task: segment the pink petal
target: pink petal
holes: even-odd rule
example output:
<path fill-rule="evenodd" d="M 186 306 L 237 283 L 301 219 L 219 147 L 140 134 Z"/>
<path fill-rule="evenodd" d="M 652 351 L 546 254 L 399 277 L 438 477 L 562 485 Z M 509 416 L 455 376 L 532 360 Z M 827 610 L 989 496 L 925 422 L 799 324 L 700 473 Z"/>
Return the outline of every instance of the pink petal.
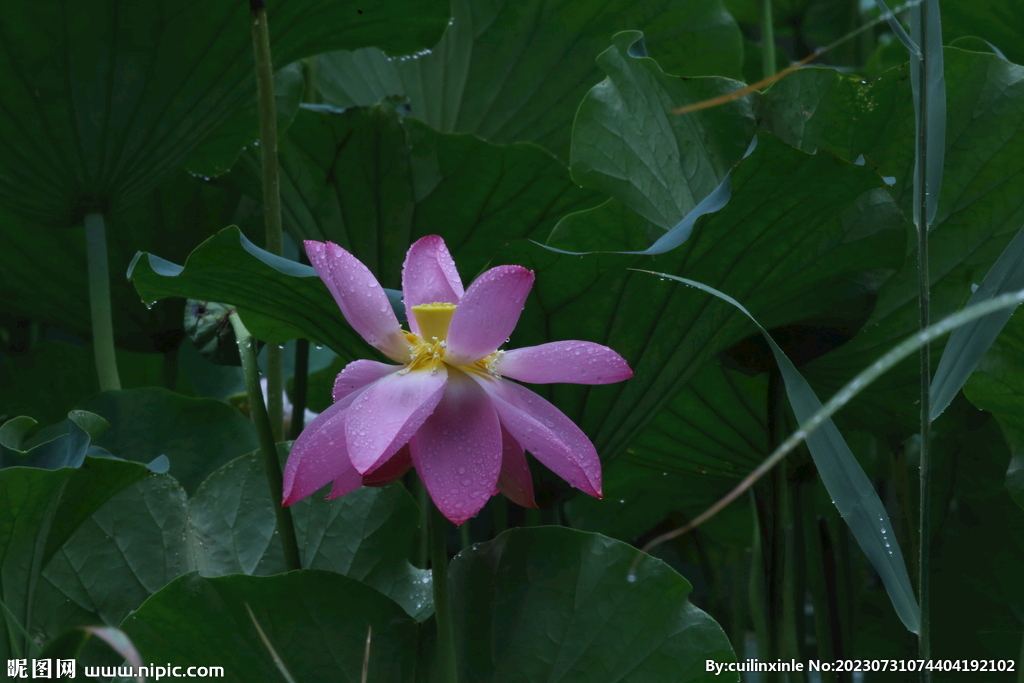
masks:
<path fill-rule="evenodd" d="M 386 294 L 372 273 L 353 255 L 331 242 L 305 241 L 306 251 L 312 265 L 332 294 L 349 324 L 369 343 L 393 360 L 404 363 L 409 359 L 408 345 Z"/>
<path fill-rule="evenodd" d="M 372 471 L 362 477 L 363 486 L 385 486 L 394 482 L 404 475 L 412 466 L 410 447 L 406 445 L 399 449 L 394 455 Z"/>
<path fill-rule="evenodd" d="M 430 496 L 444 516 L 458 525 L 475 515 L 489 499 L 498 481 L 502 465 L 502 436 L 497 414 L 485 391 L 462 372 L 451 370 L 443 398 L 410 442 L 413 463 Z"/>
<path fill-rule="evenodd" d="M 506 380 L 475 377 L 491 397 L 503 427 L 527 450 L 546 466 L 573 486 L 592 496 L 601 498 L 601 464 L 593 444 L 579 428 L 557 408 L 541 397 L 526 388 Z"/>
<path fill-rule="evenodd" d="M 404 374 L 392 373 L 376 381 L 360 393 L 353 403 L 346 421 L 346 440 L 350 458 L 355 469 L 362 474 L 372 471 L 383 460 L 391 456 L 409 440 L 436 407 L 444 392 L 448 374 L 443 364 L 435 374 L 428 370 L 417 370 Z"/>
<path fill-rule="evenodd" d="M 477 278 L 461 299 L 452 317 L 447 340 L 446 362 L 455 365 L 469 365 L 495 351 L 512 334 L 534 280 L 534 273 L 520 266 L 506 265 L 490 269 Z"/>
<path fill-rule="evenodd" d="M 548 343 L 536 346 L 510 350 L 503 354 L 496 368 L 499 374 L 527 383 L 569 383 L 595 385 L 618 382 L 634 376 L 625 360 L 617 353 L 608 347 L 590 342 L 573 340 Z"/>
<path fill-rule="evenodd" d="M 454 262 L 442 238 L 436 235 L 422 237 L 410 247 L 403 266 L 402 277 L 403 296 L 410 328 L 413 332 L 420 333 L 411 308 L 416 305 L 435 303 L 447 303 L 458 304 L 465 291 Z"/>
<path fill-rule="evenodd" d="M 370 360 L 363 359 L 350 362 L 336 378 L 331 396 L 336 403 L 355 391 L 362 388 L 387 375 L 398 371 L 402 367 L 385 364 Z"/>
<path fill-rule="evenodd" d="M 283 505 L 288 506 L 309 496 L 331 481 L 335 480 L 335 489 L 348 487 L 346 493 L 362 485 L 362 480 L 349 459 L 345 441 L 345 425 L 347 413 L 352 401 L 344 400 L 329 407 L 307 426 L 292 446 L 283 475 Z"/>
<path fill-rule="evenodd" d="M 536 508 L 532 478 L 523 448 L 503 426 L 502 431 L 503 450 L 501 470 L 497 485 L 499 490 L 507 497 L 518 505 L 529 508 Z"/>

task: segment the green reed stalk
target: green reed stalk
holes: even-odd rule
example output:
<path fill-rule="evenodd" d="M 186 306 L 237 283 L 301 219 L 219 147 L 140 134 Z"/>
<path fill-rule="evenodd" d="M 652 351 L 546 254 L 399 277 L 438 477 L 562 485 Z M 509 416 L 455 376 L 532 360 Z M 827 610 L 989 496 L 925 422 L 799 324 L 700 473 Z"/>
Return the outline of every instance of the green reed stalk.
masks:
<path fill-rule="evenodd" d="M 928 227 L 928 112 L 929 65 L 927 3 L 923 3 L 913 10 L 919 13 L 921 55 L 917 63 L 919 92 L 917 114 L 916 160 L 918 172 L 915 176 L 915 197 L 918 201 L 917 243 L 919 306 L 919 328 L 922 332 L 928 328 L 930 320 L 930 293 Z M 920 488 L 918 584 L 920 612 L 919 658 L 929 661 L 931 652 L 930 635 L 930 538 L 931 534 L 930 501 L 931 497 L 930 390 L 931 374 L 930 345 L 927 341 L 921 345 L 919 354 L 920 390 Z M 922 670 L 921 681 L 931 681 L 930 671 Z"/>
<path fill-rule="evenodd" d="M 283 249 L 282 221 L 278 159 L 278 147 L 272 59 L 271 55 L 267 14 L 263 0 L 249 0 L 257 92 L 262 172 L 263 206 L 265 230 L 265 250 L 276 255 L 282 255 Z M 268 344 L 266 352 L 267 407 L 275 441 L 280 441 L 284 438 L 283 415 L 283 350 Z"/>

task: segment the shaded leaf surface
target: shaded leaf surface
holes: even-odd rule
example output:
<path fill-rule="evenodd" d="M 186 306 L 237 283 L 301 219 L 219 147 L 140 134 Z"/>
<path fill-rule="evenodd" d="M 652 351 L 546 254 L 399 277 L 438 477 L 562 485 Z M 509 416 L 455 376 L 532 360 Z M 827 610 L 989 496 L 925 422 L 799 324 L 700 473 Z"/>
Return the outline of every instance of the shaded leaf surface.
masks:
<path fill-rule="evenodd" d="M 185 397 L 158 387 L 102 393 L 82 406 L 104 417 L 112 425 L 96 443 L 117 456 L 129 460 L 149 462 L 160 455 L 166 455 L 170 462 L 170 473 L 189 491 L 193 491 L 208 474 L 232 458 L 258 447 L 253 425 L 239 412 L 225 403 L 212 399 Z"/>
<path fill-rule="evenodd" d="M 712 619 L 687 601 L 692 586 L 660 560 L 646 557 L 639 562 L 634 583 L 625 578 L 638 551 L 627 544 L 601 536 L 559 527 L 517 529 L 463 551 L 452 561 L 451 572 L 455 632 L 464 638 L 456 644 L 463 681 L 535 681 L 566 680 L 650 682 L 724 680 L 705 670 L 705 661 L 727 662 L 736 660 L 726 636 Z M 738 675 L 723 677 L 738 681 Z"/>
<path fill-rule="evenodd" d="M 189 154 L 250 98 L 254 83 L 249 11 L 245 5 L 224 0 L 128 4 L 107 0 L 74 3 L 17 3 L 0 28 L 0 87 L 5 93 L 0 119 L 0 203 L 22 217 L 52 227 L 72 226 L 89 211 L 111 212 L 138 200 L 178 169 Z M 271 5 L 269 17 L 273 55 L 279 66 L 318 52 L 375 45 L 403 53 L 427 46 L 437 39 L 447 17 L 446 8 L 438 0 L 392 2 L 361 13 L 357 1 L 303 0 Z"/>
<path fill-rule="evenodd" d="M 401 266 L 410 243 L 423 236 L 436 233 L 444 237 L 467 282 L 487 264 L 496 246 L 515 238 L 546 239 L 559 216 L 597 204 L 599 194 L 575 186 L 564 166 L 548 153 L 530 144 L 493 145 L 469 134 L 442 134 L 411 118 L 401 117 L 390 105 L 344 110 L 302 108 L 281 144 L 282 198 L 285 225 L 296 238 L 334 242 L 353 253 L 376 274 L 384 286 L 399 288 Z M 246 191 L 256 197 L 261 194 L 258 156 L 251 152 L 242 157 Z"/>
<path fill-rule="evenodd" d="M 115 494 L 146 476 L 149 472 L 143 465 L 108 459 L 88 458 L 80 468 L 66 468 L 51 470 L 21 467 L 12 467 L 0 470 L 0 557 L 0 573 L 3 602 L 27 632 L 36 633 L 34 595 L 41 580 L 40 574 L 54 555 L 85 521 Z M 6 618 L 0 621 L 0 653 L 9 658 L 18 652 L 27 653 L 28 647 L 20 630 L 9 626 Z"/>
<path fill-rule="evenodd" d="M 413 681 L 417 646 L 417 625 L 391 600 L 353 579 L 320 570 L 304 570 L 271 577 L 234 576 L 205 578 L 195 573 L 183 576 L 160 591 L 121 624 L 147 662 L 198 662 L 225 667 L 225 681 L 278 680 L 280 676 L 248 613 L 248 605 L 265 635 L 296 680 L 329 680 L 356 683 L 361 679 L 367 630 L 372 627 L 373 636 L 368 680 Z"/>
<path fill-rule="evenodd" d="M 506 262 L 517 262 L 538 271 L 537 283 L 512 345 L 522 346 L 559 339 L 580 338 L 607 344 L 624 355 L 636 374 L 629 382 L 603 387 L 554 386 L 551 393 L 557 403 L 593 437 L 599 451 L 609 458 L 622 451 L 704 361 L 745 335 L 748 325 L 728 309 L 687 288 L 675 288 L 624 269 L 631 266 L 686 276 L 746 298 L 752 311 L 771 326 L 802 318 L 827 305 L 822 297 L 829 286 L 866 267 L 892 264 L 893 247 L 903 242 L 897 222 L 879 220 L 874 208 L 887 206 L 885 197 L 861 196 L 879 182 L 868 169 L 850 165 L 824 154 L 808 156 L 781 143 L 771 136 L 761 136 L 754 152 L 735 166 L 732 177 L 733 200 L 722 210 L 699 219 L 688 242 L 664 256 L 643 258 L 617 255 L 566 256 L 524 244 L 512 245 L 498 256 Z"/>
<path fill-rule="evenodd" d="M 939 319 L 967 302 L 972 283 L 978 283 L 1024 222 L 1024 138 L 1017 134 L 1024 122 L 1019 113 L 1024 107 L 1024 69 L 991 55 L 945 48 L 947 96 L 947 144 L 942 191 L 935 220 L 930 231 L 931 305 L 933 319 Z M 914 118 L 907 68 L 897 68 L 868 83 L 814 69 L 802 70 L 782 80 L 765 95 L 765 116 L 773 119 L 773 129 L 786 140 L 805 149 L 832 149 L 838 142 L 845 146 L 842 155 L 864 155 L 869 165 L 895 180 L 889 191 L 906 215 L 912 215 L 913 145 Z M 851 342 L 808 365 L 805 372 L 812 384 L 836 389 L 898 341 L 918 328 L 916 262 L 911 258 L 880 287 L 877 307 L 863 329 Z M 914 429 L 917 362 L 910 359 L 869 388 L 848 416 L 864 427 L 891 436 L 895 444 Z M 834 122 L 855 121 L 852 132 L 845 136 L 826 134 Z M 912 255 L 914 238 L 908 231 L 906 248 Z M 933 356 L 937 361 L 940 344 L 933 345 Z"/>
<path fill-rule="evenodd" d="M 630 29 L 643 30 L 667 70 L 685 76 L 721 75 L 738 78 L 743 49 L 738 27 L 719 2 L 670 3 L 665 0 L 614 1 L 601 3 L 558 3 L 542 0 L 525 2 L 452 0 L 452 21 L 442 39 L 432 50 L 406 58 L 391 59 L 375 48 L 319 56 L 320 90 L 326 102 L 341 107 L 373 104 L 390 95 L 407 95 L 414 115 L 441 132 L 471 132 L 493 142 L 533 141 L 562 157 L 567 158 L 570 132 L 576 107 L 588 89 L 601 78 L 593 60 L 615 32 Z"/>
<path fill-rule="evenodd" d="M 418 507 L 402 486 L 393 485 L 385 488 L 364 487 L 333 501 L 325 501 L 322 495 L 316 494 L 297 503 L 291 507 L 303 567 L 333 571 L 360 580 L 392 598 L 419 621 L 430 615 L 433 609 L 429 573 L 412 567 L 407 560 L 419 520 Z M 285 571 L 283 551 L 276 535 L 276 519 L 259 454 L 254 453 L 234 460 L 210 476 L 198 490 L 189 505 L 190 530 L 197 568 L 207 577 L 238 573 L 268 575 Z M 283 460 L 288 454 L 282 444 L 279 453 Z"/>

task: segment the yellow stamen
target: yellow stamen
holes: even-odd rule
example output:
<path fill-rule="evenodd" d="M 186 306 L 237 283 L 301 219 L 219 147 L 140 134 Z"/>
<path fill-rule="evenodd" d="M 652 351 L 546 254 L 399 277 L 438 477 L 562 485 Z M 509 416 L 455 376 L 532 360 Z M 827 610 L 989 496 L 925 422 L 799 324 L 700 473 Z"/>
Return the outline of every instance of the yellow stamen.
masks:
<path fill-rule="evenodd" d="M 446 340 L 448 330 L 456 305 L 449 303 L 437 302 L 412 306 L 412 312 L 419 328 L 421 338 L 427 342 L 438 342 Z"/>

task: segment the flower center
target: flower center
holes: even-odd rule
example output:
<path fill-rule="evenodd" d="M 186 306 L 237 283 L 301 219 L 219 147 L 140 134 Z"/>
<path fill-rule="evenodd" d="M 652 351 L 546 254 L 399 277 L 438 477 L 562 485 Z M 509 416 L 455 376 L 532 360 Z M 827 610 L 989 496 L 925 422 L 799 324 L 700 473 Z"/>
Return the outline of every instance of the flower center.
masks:
<path fill-rule="evenodd" d="M 451 320 L 456 308 L 456 304 L 437 302 L 410 307 L 420 331 L 420 335 L 410 332 L 403 332 L 409 344 L 410 359 L 406 367 L 398 372 L 406 375 L 410 370 L 430 369 L 431 374 L 436 374 L 438 368 L 445 360 L 446 339 Z M 504 351 L 499 350 L 467 366 L 459 366 L 460 370 L 487 377 L 498 377 L 496 367 Z"/>
<path fill-rule="evenodd" d="M 412 307 L 412 313 L 418 325 L 422 339 L 428 342 L 440 342 L 446 339 L 451 320 L 456 308 L 456 304 L 436 302 L 434 303 L 417 305 Z"/>

